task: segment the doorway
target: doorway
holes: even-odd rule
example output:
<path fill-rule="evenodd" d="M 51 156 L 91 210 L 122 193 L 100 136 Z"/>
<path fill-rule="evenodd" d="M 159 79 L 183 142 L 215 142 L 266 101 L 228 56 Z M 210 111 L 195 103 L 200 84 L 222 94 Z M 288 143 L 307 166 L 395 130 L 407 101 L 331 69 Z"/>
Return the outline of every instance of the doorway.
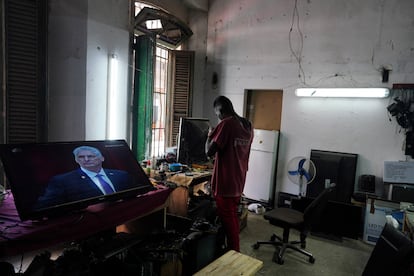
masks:
<path fill-rule="evenodd" d="M 259 202 L 266 205 L 273 206 L 275 197 L 276 181 L 278 155 L 280 132 L 283 90 L 247 90 L 245 95 L 246 102 L 245 115 L 252 123 L 254 130 L 254 135 L 250 153 L 249 164 L 249 169 L 246 176 L 245 188 L 243 192 L 247 200 Z"/>
<path fill-rule="evenodd" d="M 246 90 L 246 103 L 245 116 L 252 122 L 254 129 L 275 130 L 280 130 L 281 122 L 282 101 L 283 97 L 283 90 Z"/>

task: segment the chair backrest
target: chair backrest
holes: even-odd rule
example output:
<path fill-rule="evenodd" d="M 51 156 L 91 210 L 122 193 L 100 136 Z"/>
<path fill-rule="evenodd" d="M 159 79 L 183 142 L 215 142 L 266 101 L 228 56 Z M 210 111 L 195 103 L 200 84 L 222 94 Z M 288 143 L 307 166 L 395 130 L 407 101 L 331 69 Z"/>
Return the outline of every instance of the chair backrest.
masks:
<path fill-rule="evenodd" d="M 394 228 L 391 224 L 386 223 L 377 242 L 365 267 L 362 276 L 389 275 L 414 275 L 414 242 L 399 230 Z"/>
<path fill-rule="evenodd" d="M 306 228 L 310 228 L 313 224 L 314 225 L 318 224 L 324 210 L 328 203 L 329 197 L 332 192 L 335 188 L 335 186 L 332 186 L 325 189 L 308 205 L 304 211 L 304 221 Z"/>

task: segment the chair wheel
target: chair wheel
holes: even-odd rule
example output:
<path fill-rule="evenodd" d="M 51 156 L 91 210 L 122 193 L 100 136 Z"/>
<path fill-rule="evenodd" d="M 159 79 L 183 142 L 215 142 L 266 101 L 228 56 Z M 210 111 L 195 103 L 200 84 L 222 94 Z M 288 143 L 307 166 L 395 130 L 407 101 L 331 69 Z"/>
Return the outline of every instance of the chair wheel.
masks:
<path fill-rule="evenodd" d="M 273 261 L 281 265 L 285 264 L 284 263 L 284 260 L 278 256 L 276 257 L 275 257 Z"/>
<path fill-rule="evenodd" d="M 258 249 L 260 246 L 260 244 L 256 243 L 252 245 L 253 250 L 254 249 Z"/>
<path fill-rule="evenodd" d="M 273 257 L 272 261 L 281 265 L 285 264 L 284 263 L 284 259 L 283 258 L 279 256 L 279 252 L 277 251 L 275 251 Z"/>
<path fill-rule="evenodd" d="M 276 235 L 274 234 L 270 237 L 270 241 L 274 242 L 276 239 Z"/>
<path fill-rule="evenodd" d="M 309 257 L 309 262 L 313 264 L 314 262 L 315 264 L 315 258 L 313 257 Z"/>

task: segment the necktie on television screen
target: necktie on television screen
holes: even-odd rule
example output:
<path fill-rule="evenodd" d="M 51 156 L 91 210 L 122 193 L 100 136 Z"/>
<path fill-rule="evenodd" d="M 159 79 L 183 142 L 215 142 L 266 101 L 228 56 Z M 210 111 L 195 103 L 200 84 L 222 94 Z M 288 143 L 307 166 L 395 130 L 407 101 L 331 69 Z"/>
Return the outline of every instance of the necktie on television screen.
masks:
<path fill-rule="evenodd" d="M 107 181 L 105 181 L 105 180 L 101 174 L 97 174 L 96 176 L 99 182 L 104 190 L 105 194 L 109 194 L 114 193 L 114 190 L 113 189 Z"/>

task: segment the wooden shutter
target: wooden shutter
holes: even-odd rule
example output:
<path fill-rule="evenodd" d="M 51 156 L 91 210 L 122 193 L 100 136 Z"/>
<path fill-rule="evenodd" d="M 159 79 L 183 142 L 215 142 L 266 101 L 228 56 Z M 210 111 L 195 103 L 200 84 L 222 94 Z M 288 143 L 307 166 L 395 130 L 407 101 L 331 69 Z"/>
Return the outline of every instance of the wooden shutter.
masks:
<path fill-rule="evenodd" d="M 4 0 L 5 15 L 5 79 L 6 93 L 2 95 L 5 102 L 5 138 L 7 143 L 36 142 L 45 140 L 47 136 L 46 127 L 46 82 L 47 20 L 47 0 Z"/>
<path fill-rule="evenodd" d="M 172 51 L 172 85 L 171 102 L 172 100 L 170 117 L 171 131 L 167 134 L 169 139 L 168 140 L 170 145 L 177 145 L 176 141 L 179 130 L 180 117 L 191 117 L 192 103 L 192 90 L 194 59 L 194 51 Z"/>

